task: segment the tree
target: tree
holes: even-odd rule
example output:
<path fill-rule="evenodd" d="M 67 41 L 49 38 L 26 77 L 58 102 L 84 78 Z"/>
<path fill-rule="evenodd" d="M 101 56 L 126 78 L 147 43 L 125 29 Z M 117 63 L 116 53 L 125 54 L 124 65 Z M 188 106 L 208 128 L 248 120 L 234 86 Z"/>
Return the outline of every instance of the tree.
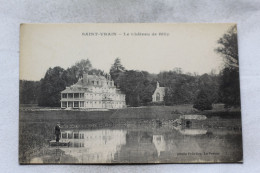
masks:
<path fill-rule="evenodd" d="M 237 30 L 236 26 L 232 26 L 218 41 L 219 46 L 216 50 L 216 52 L 223 56 L 225 64 L 225 68 L 221 71 L 220 78 L 221 80 L 219 90 L 221 98 L 220 98 L 223 103 L 224 103 L 226 107 L 236 106 L 240 106 L 240 98 L 239 77 L 239 62 L 238 55 L 237 34 Z"/>
<path fill-rule="evenodd" d="M 148 80 L 149 76 L 149 73 L 144 71 L 139 71 L 129 70 L 131 71 L 126 71 L 120 75 L 120 76 L 118 80 L 120 89 L 126 94 L 126 104 L 127 104 L 131 106 L 139 106 L 143 104 L 145 105 L 152 100 L 152 95 L 154 91 L 155 87 L 154 83 L 151 82 L 153 81 Z"/>
<path fill-rule="evenodd" d="M 120 58 L 116 58 L 110 69 L 110 74 L 116 85 L 118 85 L 119 81 L 119 79 L 120 75 L 121 75 L 125 72 L 125 68 L 121 63 L 121 62 Z"/>
<path fill-rule="evenodd" d="M 212 108 L 212 101 L 210 99 L 210 90 L 204 88 L 200 90 L 196 99 L 193 106 L 195 108 L 202 111 L 205 110 L 211 110 Z"/>
<path fill-rule="evenodd" d="M 41 82 L 40 91 L 38 102 L 39 105 L 42 106 L 53 106 L 57 107 L 60 106 L 60 92 L 66 88 L 66 81 L 64 78 L 64 74 L 65 70 L 63 68 L 59 67 L 55 67 L 53 68 L 49 68 L 46 73 L 44 78 L 39 82 Z"/>
<path fill-rule="evenodd" d="M 206 74 L 201 75 L 198 80 L 198 84 L 200 89 L 202 89 L 207 90 L 208 94 L 208 95 L 210 102 L 215 103 L 217 103 L 219 100 L 219 76 L 213 75 L 215 74 L 211 75 L 204 73 Z"/>
<path fill-rule="evenodd" d="M 86 73 L 90 73 L 92 71 L 96 71 L 96 69 L 93 69 L 92 66 L 91 62 L 87 59 L 83 59 L 77 62 L 65 71 L 64 70 L 63 77 L 66 81 L 66 86 L 69 86 L 76 83 L 77 82 L 79 78 L 83 77 L 83 74 Z"/>
<path fill-rule="evenodd" d="M 86 59 L 84 59 L 80 60 L 81 61 L 75 63 L 74 67 L 76 68 L 76 77 L 78 78 L 83 77 L 84 72 L 85 73 L 87 73 L 92 69 L 92 65 L 91 63 L 88 59 L 84 60 Z"/>
<path fill-rule="evenodd" d="M 237 34 L 237 30 L 236 26 L 232 26 L 218 41 L 219 47 L 214 50 L 221 55 L 224 58 L 225 64 L 226 67 L 238 70 L 239 64 L 238 53 Z"/>
<path fill-rule="evenodd" d="M 162 86 L 167 87 L 166 92 L 164 99 L 166 105 L 182 104 L 193 103 L 194 100 L 196 96 L 196 92 L 198 89 L 197 77 L 185 74 L 182 74 L 180 68 L 176 68 L 180 70 L 168 71 L 162 72 L 158 74 L 158 80 L 161 85 Z"/>
<path fill-rule="evenodd" d="M 120 71 L 124 72 L 125 71 L 125 67 L 121 64 L 121 62 L 120 58 L 117 57 L 114 62 L 114 63 L 111 67 L 110 71 Z"/>
<path fill-rule="evenodd" d="M 239 73 L 235 70 L 228 68 L 224 68 L 221 73 L 220 81 L 220 98 L 223 103 L 225 103 L 225 107 L 229 107 L 236 106 L 234 107 L 240 106 L 240 92 L 239 77 Z"/>
<path fill-rule="evenodd" d="M 140 96 L 141 102 L 145 105 L 146 105 L 150 102 L 152 101 L 152 96 L 156 88 L 156 82 L 155 80 L 151 81 L 146 78 L 144 81 L 144 84 L 141 93 L 140 91 Z"/>
<path fill-rule="evenodd" d="M 38 99 L 40 83 L 39 81 L 34 81 L 20 80 L 19 90 L 20 94 L 19 98 L 20 104 L 36 104 L 38 103 L 37 99 Z"/>

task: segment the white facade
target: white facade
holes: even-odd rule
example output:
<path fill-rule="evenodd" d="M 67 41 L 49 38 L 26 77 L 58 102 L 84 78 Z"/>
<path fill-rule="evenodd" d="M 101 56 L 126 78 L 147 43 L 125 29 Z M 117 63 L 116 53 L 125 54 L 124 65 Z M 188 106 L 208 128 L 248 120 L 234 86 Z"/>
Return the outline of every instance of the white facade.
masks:
<path fill-rule="evenodd" d="M 159 82 L 157 82 L 157 86 L 155 90 L 153 95 L 152 96 L 152 101 L 155 102 L 160 102 L 164 101 L 165 91 L 165 87 L 161 87 L 159 86 Z"/>
<path fill-rule="evenodd" d="M 66 88 L 65 90 L 61 92 L 61 108 L 88 108 L 111 109 L 117 109 L 126 107 L 125 100 L 125 94 L 122 93 L 114 84 L 109 75 L 106 77 L 99 75 L 92 75 L 84 74 L 82 78 L 75 84 L 71 86 Z"/>

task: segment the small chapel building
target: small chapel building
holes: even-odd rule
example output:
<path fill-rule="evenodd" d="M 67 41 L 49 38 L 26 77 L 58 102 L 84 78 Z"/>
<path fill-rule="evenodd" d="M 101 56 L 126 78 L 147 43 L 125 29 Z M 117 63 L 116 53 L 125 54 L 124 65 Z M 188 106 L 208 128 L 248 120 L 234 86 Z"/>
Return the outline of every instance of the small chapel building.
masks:
<path fill-rule="evenodd" d="M 160 102 L 164 101 L 165 91 L 166 87 L 161 87 L 159 86 L 159 82 L 157 82 L 157 85 L 153 95 L 152 96 L 152 102 Z"/>

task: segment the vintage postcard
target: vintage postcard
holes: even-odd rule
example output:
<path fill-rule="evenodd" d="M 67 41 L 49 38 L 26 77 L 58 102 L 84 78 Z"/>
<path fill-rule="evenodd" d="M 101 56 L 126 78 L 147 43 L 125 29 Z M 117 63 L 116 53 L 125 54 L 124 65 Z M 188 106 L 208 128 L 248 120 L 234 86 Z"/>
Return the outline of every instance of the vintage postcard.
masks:
<path fill-rule="evenodd" d="M 192 163 L 243 163 L 243 157 L 239 75 L 239 65 L 237 35 L 237 24 L 129 24 L 21 24 L 20 31 L 20 48 L 19 147 L 19 164 L 119 164 Z"/>

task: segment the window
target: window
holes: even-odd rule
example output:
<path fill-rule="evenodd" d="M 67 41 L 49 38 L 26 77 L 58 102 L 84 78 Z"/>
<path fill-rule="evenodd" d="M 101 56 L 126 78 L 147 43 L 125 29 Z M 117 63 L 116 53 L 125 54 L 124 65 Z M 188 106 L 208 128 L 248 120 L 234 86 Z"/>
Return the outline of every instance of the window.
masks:
<path fill-rule="evenodd" d="M 62 133 L 62 137 L 63 139 L 67 139 L 67 133 Z"/>
<path fill-rule="evenodd" d="M 157 93 L 156 96 L 156 101 L 160 101 L 160 93 Z"/>
<path fill-rule="evenodd" d="M 73 137 L 72 133 L 68 133 L 68 139 L 72 139 L 72 135 Z"/>
<path fill-rule="evenodd" d="M 81 134 L 81 139 L 84 139 L 84 134 Z"/>
<path fill-rule="evenodd" d="M 79 102 L 77 101 L 74 102 L 74 107 L 79 107 Z"/>
<path fill-rule="evenodd" d="M 67 102 L 62 102 L 62 107 L 66 107 L 65 108 L 67 107 Z"/>
<path fill-rule="evenodd" d="M 67 98 L 67 93 L 63 93 L 62 96 L 62 98 Z"/>
<path fill-rule="evenodd" d="M 84 101 L 80 101 L 80 107 L 84 107 Z"/>
<path fill-rule="evenodd" d="M 74 98 L 79 98 L 79 93 L 74 93 Z"/>
<path fill-rule="evenodd" d="M 74 139 L 79 139 L 79 134 L 78 133 L 74 133 Z"/>
<path fill-rule="evenodd" d="M 68 96 L 68 98 L 73 98 L 73 93 L 69 93 Z"/>
<path fill-rule="evenodd" d="M 73 107 L 73 102 L 68 102 L 68 107 Z"/>
<path fill-rule="evenodd" d="M 84 98 L 84 93 L 80 93 L 80 98 Z"/>

